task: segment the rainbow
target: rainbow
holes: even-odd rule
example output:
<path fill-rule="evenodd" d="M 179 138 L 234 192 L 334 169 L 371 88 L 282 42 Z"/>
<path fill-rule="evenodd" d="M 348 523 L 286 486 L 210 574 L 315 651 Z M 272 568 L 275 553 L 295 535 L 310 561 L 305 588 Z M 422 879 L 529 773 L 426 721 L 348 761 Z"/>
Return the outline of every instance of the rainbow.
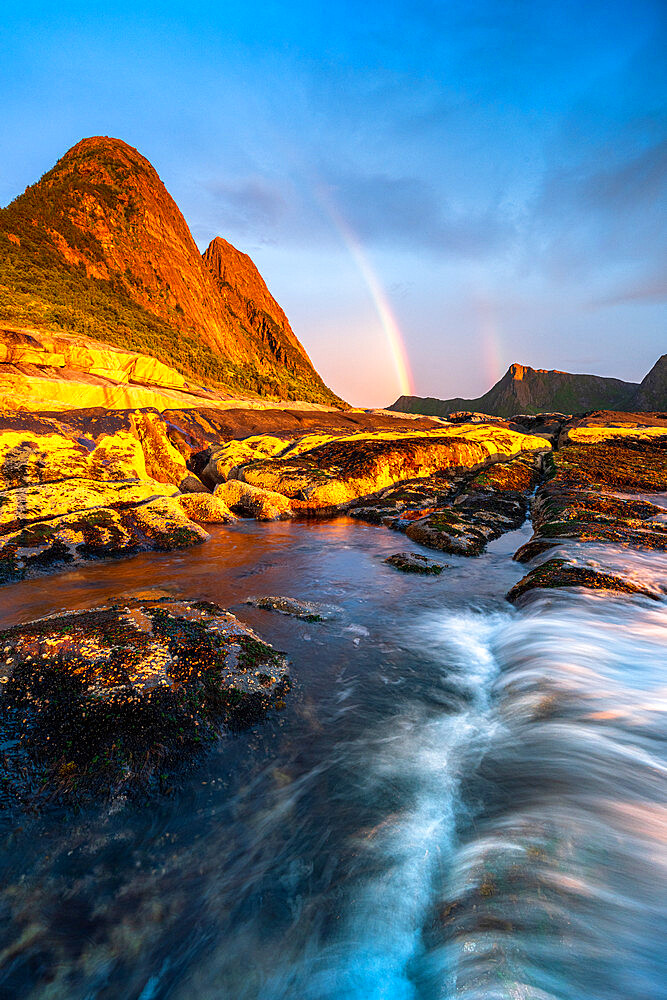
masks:
<path fill-rule="evenodd" d="M 320 201 L 358 268 L 371 297 L 386 339 L 396 374 L 401 395 L 414 395 L 414 382 L 402 334 L 389 302 L 387 295 L 361 243 L 321 185 L 317 186 Z"/>
<path fill-rule="evenodd" d="M 504 372 L 503 362 L 504 346 L 501 337 L 501 330 L 496 312 L 492 304 L 487 298 L 478 298 L 477 305 L 478 333 L 481 344 L 482 359 L 486 382 L 489 386 L 493 386 L 501 377 Z"/>

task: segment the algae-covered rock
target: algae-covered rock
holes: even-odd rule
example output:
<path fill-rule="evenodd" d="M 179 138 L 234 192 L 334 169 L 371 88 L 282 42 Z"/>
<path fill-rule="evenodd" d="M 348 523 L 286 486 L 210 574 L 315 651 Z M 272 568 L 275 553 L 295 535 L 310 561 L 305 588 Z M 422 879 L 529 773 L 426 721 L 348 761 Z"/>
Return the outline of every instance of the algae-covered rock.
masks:
<path fill-rule="evenodd" d="M 660 595 L 649 586 L 643 586 L 618 567 L 618 558 L 612 555 L 621 547 L 667 552 L 667 525 L 664 521 L 664 508 L 636 496 L 618 496 L 619 491 L 651 492 L 667 488 L 667 427 L 649 428 L 660 432 L 640 439 L 632 434 L 606 434 L 623 428 L 609 428 L 595 424 L 580 431 L 590 433 L 587 444 L 564 442 L 559 450 L 548 458 L 549 479 L 538 489 L 531 506 L 534 535 L 514 555 L 515 561 L 527 563 L 551 551 L 552 558 L 533 569 L 507 595 L 512 602 L 530 589 L 577 586 L 593 589 L 606 589 L 655 597 Z M 595 545 L 595 568 L 575 564 L 571 559 L 573 551 L 579 557 L 591 543 Z M 604 568 L 605 551 L 610 551 L 612 565 L 610 573 Z"/>
<path fill-rule="evenodd" d="M 150 480 L 104 481 L 79 478 L 74 478 L 55 483 L 49 482 L 0 492 L 0 532 L 12 531 L 31 522 L 46 521 L 63 515 L 101 507 L 121 508 L 137 505 L 160 496 L 168 497 L 177 494 L 175 487 Z"/>
<path fill-rule="evenodd" d="M 420 574 L 425 575 L 440 575 L 446 567 L 447 564 L 437 563 L 418 553 L 403 552 L 392 555 L 384 560 L 384 562 L 403 572 Z"/>
<path fill-rule="evenodd" d="M 229 613 L 211 603 L 165 599 L 132 601 L 122 605 L 62 613 L 0 631 L 2 670 L 0 677 L 0 722 L 4 759 L 1 801 L 33 805 L 55 798 L 73 801 L 93 795 L 105 797 L 139 788 L 158 788 L 165 772 L 192 759 L 227 724 L 242 724 L 258 718 L 271 706 L 280 706 L 289 683 L 286 659 Z"/>
<path fill-rule="evenodd" d="M 214 496 L 222 501 L 234 512 L 263 521 L 282 519 L 292 517 L 292 507 L 290 501 L 284 496 L 271 490 L 264 489 L 236 480 L 230 480 L 218 485 L 214 491 Z"/>
<path fill-rule="evenodd" d="M 339 608 L 282 596 L 268 596 L 252 597 L 247 598 L 245 603 L 261 609 L 275 611 L 281 614 L 302 619 L 311 622 L 323 621 L 331 618 L 340 612 Z"/>
<path fill-rule="evenodd" d="M 90 411 L 88 416 L 65 414 L 59 419 L 30 414 L 5 414 L 0 417 L 0 485 L 9 488 L 72 478 L 89 478 L 95 480 L 120 480 L 131 479 L 152 480 L 177 486 L 190 475 L 184 461 L 169 439 L 166 426 L 156 410 L 114 412 L 105 419 L 98 411 Z"/>
<path fill-rule="evenodd" d="M 421 519 L 412 522 L 406 529 L 406 535 L 413 541 L 431 548 L 457 555 L 472 556 L 481 554 L 492 534 L 486 528 L 460 518 L 451 510 L 443 509 L 434 512 Z"/>
<path fill-rule="evenodd" d="M 32 575 L 90 559 L 121 557 L 146 549 L 173 550 L 206 541 L 208 534 L 190 519 L 181 506 L 180 498 L 159 497 L 146 503 L 118 509 L 103 507 L 90 508 L 46 520 L 33 521 L 16 530 L 0 535 L 0 583 L 13 582 Z"/>
<path fill-rule="evenodd" d="M 514 556 L 517 561 L 526 562 L 545 551 L 567 541 L 607 543 L 667 551 L 667 526 L 662 519 L 664 508 L 637 497 L 621 497 L 611 492 L 621 480 L 627 484 L 644 485 L 653 478 L 654 467 L 647 466 L 645 449 L 637 448 L 634 440 L 617 448 L 621 455 L 618 466 L 605 471 L 605 462 L 608 457 L 608 445 L 604 442 L 582 446 L 566 445 L 550 459 L 552 476 L 538 491 L 531 505 L 534 535 Z M 609 486 L 601 483 L 592 489 L 591 478 L 596 481 L 604 476 L 611 482 Z"/>
<path fill-rule="evenodd" d="M 128 519 L 114 509 L 99 507 L 45 521 L 33 523 L 17 530 L 0 536 L 0 583 L 13 582 L 22 579 L 33 571 L 39 572 L 69 564 L 82 559 L 112 557 L 129 555 L 143 547 L 143 540 Z"/>
<path fill-rule="evenodd" d="M 168 437 L 165 423 L 155 410 L 105 412 L 100 408 L 56 414 L 0 413 L 0 488 L 0 524 L 0 582 L 6 582 L 87 559 L 126 555 L 139 550 L 175 548 L 205 540 L 207 534 L 187 517 L 184 507 L 172 499 L 182 490 L 206 490 L 198 478 L 190 473 Z"/>
<path fill-rule="evenodd" d="M 606 590 L 629 594 L 645 596 L 659 601 L 661 593 L 625 577 L 570 563 L 554 557 L 531 571 L 510 589 L 507 595 L 507 600 L 515 604 L 525 595 L 534 590 L 578 587 L 597 590 Z"/>
<path fill-rule="evenodd" d="M 413 541 L 431 548 L 466 556 L 480 555 L 484 550 L 487 542 L 522 525 L 528 509 L 528 498 L 541 476 L 541 457 L 530 454 L 518 456 L 507 462 L 495 462 L 476 472 L 439 472 L 430 477 L 403 482 L 352 503 L 349 508 L 350 516 L 405 532 Z"/>
<path fill-rule="evenodd" d="M 237 519 L 235 514 L 228 507 L 221 497 L 205 493 L 194 493 L 186 495 L 179 496 L 178 501 L 186 515 L 194 521 L 204 523 L 228 523 Z"/>
<path fill-rule="evenodd" d="M 570 444 L 560 449 L 554 456 L 560 485 L 578 488 L 602 487 L 608 491 L 620 491 L 628 493 L 661 492 L 667 490 L 667 427 L 653 428 L 658 433 L 642 436 L 635 432 L 579 443 Z"/>

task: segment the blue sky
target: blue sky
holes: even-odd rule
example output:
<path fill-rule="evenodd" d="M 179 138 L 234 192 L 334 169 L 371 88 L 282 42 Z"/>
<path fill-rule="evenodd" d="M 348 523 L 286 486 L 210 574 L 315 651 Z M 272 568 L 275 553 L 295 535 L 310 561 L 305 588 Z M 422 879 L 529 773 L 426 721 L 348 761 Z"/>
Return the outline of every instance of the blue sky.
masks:
<path fill-rule="evenodd" d="M 108 134 L 127 140 L 151 160 L 181 208 L 201 249 L 218 233 L 252 255 L 327 383 L 353 403 L 377 406 L 392 401 L 405 386 L 378 302 L 378 289 L 400 332 L 417 394 L 442 396 L 482 394 L 511 362 L 639 380 L 666 348 L 667 115 L 665 110 L 667 9 L 661 2 L 430 2 L 302 3 L 129 4 L 28 3 L 5 8 L 0 46 L 0 204 L 8 203 L 82 136 Z"/>

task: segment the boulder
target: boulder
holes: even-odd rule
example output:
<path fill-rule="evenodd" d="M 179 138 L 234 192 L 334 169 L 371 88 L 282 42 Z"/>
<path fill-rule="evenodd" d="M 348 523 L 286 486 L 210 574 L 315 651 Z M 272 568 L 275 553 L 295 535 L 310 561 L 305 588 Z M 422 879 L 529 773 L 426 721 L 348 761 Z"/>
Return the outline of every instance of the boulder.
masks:
<path fill-rule="evenodd" d="M 292 516 L 292 508 L 289 500 L 284 496 L 274 491 L 262 488 L 237 480 L 230 480 L 215 487 L 214 496 L 223 501 L 233 511 L 242 515 L 264 521 L 288 518 Z"/>
<path fill-rule="evenodd" d="M 380 432 L 324 439 L 310 448 L 307 442 L 299 441 L 280 458 L 251 462 L 237 470 L 238 478 L 249 484 L 276 491 L 293 500 L 295 509 L 308 510 L 342 507 L 354 500 L 405 480 L 432 476 L 434 472 L 472 470 L 496 461 L 509 459 L 521 454 L 534 454 L 550 451 L 550 445 L 542 438 L 516 432 L 501 426 L 463 424 L 430 431 L 416 432 Z"/>
<path fill-rule="evenodd" d="M 340 612 L 339 608 L 328 605 L 323 605 L 282 596 L 248 597 L 245 603 L 261 609 L 274 611 L 281 614 L 302 619 L 309 622 L 318 622 L 330 619 Z"/>
<path fill-rule="evenodd" d="M 403 552 L 392 555 L 384 560 L 384 562 L 403 572 L 420 574 L 425 575 L 440 575 L 447 566 L 447 564 L 437 563 L 418 553 Z"/>
<path fill-rule="evenodd" d="M 214 604 L 161 598 L 133 600 L 114 606 L 66 612 L 11 627 L 0 632 L 2 663 L 0 674 L 0 731 L 5 757 L 0 802 L 35 807 L 55 799 L 70 803 L 94 796 L 103 798 L 164 787 L 167 776 L 191 761 L 229 724 L 238 725 L 257 719 L 273 706 L 281 707 L 290 682 L 286 659 L 230 614 Z"/>
<path fill-rule="evenodd" d="M 194 521 L 204 523 L 228 523 L 237 519 L 220 496 L 216 496 L 206 493 L 192 493 L 178 497 L 178 501 L 185 514 Z"/>
<path fill-rule="evenodd" d="M 241 440 L 232 440 L 220 447 L 211 449 L 209 461 L 202 474 L 206 481 L 216 484 L 226 481 L 229 477 L 232 469 L 243 464 L 275 455 L 284 449 L 289 442 L 279 438 L 266 435 L 257 435 Z"/>
<path fill-rule="evenodd" d="M 151 548 L 168 551 L 187 547 L 207 540 L 209 536 L 205 530 L 193 522 L 183 510 L 179 498 L 163 497 L 135 507 L 131 512 L 131 517 L 134 524 L 150 544 Z"/>
<path fill-rule="evenodd" d="M 40 572 L 86 559 L 129 555 L 139 550 L 143 544 L 143 538 L 119 512 L 110 508 L 99 507 L 34 523 L 0 536 L 0 583 L 14 582 L 23 579 L 32 572 Z"/>
<path fill-rule="evenodd" d="M 210 494 L 211 491 L 202 482 L 197 475 L 190 473 L 179 483 L 179 489 L 182 494 Z"/>

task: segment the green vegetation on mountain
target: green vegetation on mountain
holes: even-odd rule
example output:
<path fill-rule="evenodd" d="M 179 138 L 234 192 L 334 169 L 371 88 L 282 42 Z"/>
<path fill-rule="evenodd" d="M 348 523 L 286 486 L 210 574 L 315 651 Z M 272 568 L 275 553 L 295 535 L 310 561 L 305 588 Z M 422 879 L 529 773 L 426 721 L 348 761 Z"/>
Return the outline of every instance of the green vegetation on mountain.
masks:
<path fill-rule="evenodd" d="M 222 390 L 341 405 L 341 401 L 325 386 L 284 318 L 285 331 L 275 319 L 284 315 L 277 305 L 272 316 L 265 309 L 273 300 L 257 272 L 263 296 L 259 305 L 236 288 L 233 268 L 227 269 L 226 282 L 235 294 L 230 304 L 221 292 L 218 279 L 200 255 L 183 218 L 150 163 L 121 141 L 101 137 L 80 142 L 35 184 L 0 212 L 0 321 L 6 325 L 77 334 L 132 351 L 149 354 L 195 382 Z"/>

